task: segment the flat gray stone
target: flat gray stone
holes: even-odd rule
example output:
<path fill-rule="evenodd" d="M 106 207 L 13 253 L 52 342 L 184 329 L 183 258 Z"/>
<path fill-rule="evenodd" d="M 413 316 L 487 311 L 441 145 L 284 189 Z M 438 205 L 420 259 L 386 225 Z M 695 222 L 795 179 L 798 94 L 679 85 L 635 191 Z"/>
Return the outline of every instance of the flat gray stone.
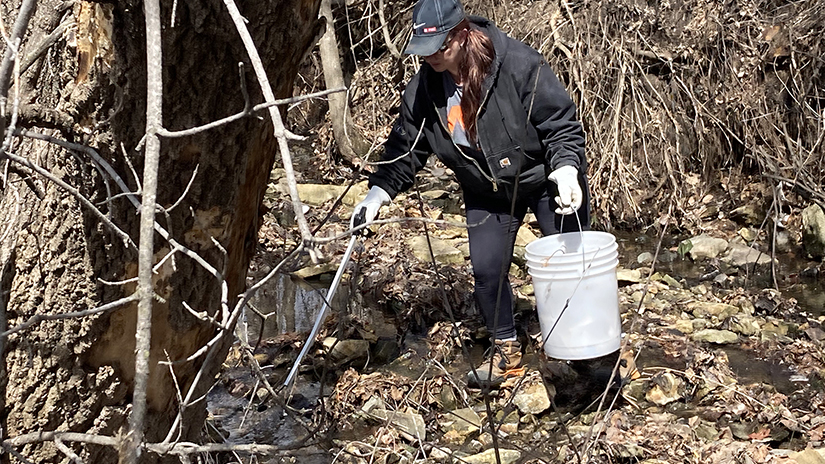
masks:
<path fill-rule="evenodd" d="M 442 416 L 439 425 L 444 432 L 453 432 L 463 437 L 465 437 L 480 430 L 481 424 L 481 417 L 471 408 L 464 408 L 446 412 Z"/>
<path fill-rule="evenodd" d="M 716 258 L 728 248 L 728 243 L 725 239 L 711 237 L 705 234 L 703 234 L 683 241 L 680 245 L 680 249 L 693 260 Z"/>
<path fill-rule="evenodd" d="M 622 282 L 637 283 L 642 281 L 642 275 L 640 269 L 635 269 L 617 268 L 617 281 Z"/>
<path fill-rule="evenodd" d="M 444 241 L 430 235 L 433 252 L 436 262 L 443 264 L 464 264 L 464 255 L 461 251 Z M 426 237 L 422 236 L 415 236 L 407 240 L 407 245 L 411 248 L 414 255 L 421 262 L 426 263 L 431 261 L 430 252 Z"/>
<path fill-rule="evenodd" d="M 444 190 L 440 190 L 434 189 L 436 190 L 430 190 L 421 192 L 422 199 L 427 200 L 433 200 L 438 199 L 445 198 L 449 196 L 449 192 Z"/>
<path fill-rule="evenodd" d="M 346 190 L 346 186 L 322 184 L 298 184 L 297 188 L 299 196 L 302 202 L 311 206 L 320 206 L 328 201 L 336 199 Z M 343 204 L 350 207 L 354 206 L 363 199 L 367 192 L 366 181 L 353 186 L 347 193 L 342 200 Z M 283 193 L 287 193 L 288 189 L 284 183 L 278 187 Z"/>
<path fill-rule="evenodd" d="M 761 329 L 757 319 L 755 317 L 748 315 L 738 315 L 731 318 L 729 322 L 729 328 L 730 330 L 745 336 L 750 336 L 755 335 L 760 332 Z"/>
<path fill-rule="evenodd" d="M 733 266 L 741 268 L 754 265 L 761 266 L 770 265 L 772 261 L 770 255 L 747 245 L 738 244 L 731 244 L 729 250 L 726 255 L 721 258 L 721 261 Z"/>
<path fill-rule="evenodd" d="M 387 421 L 401 431 L 413 437 L 414 439 L 424 441 L 426 438 L 426 425 L 422 416 L 414 413 L 407 413 L 395 411 L 390 411 L 378 408 L 375 408 L 368 412 L 370 416 L 377 420 L 386 422 Z"/>
<path fill-rule="evenodd" d="M 738 342 L 738 334 L 728 330 L 705 329 L 695 332 L 692 336 L 693 340 L 696 341 L 706 342 L 720 344 L 728 344 Z"/>
<path fill-rule="evenodd" d="M 714 316 L 720 319 L 725 319 L 734 315 L 740 312 L 739 308 L 735 306 L 723 303 L 707 302 L 702 302 L 698 301 L 687 304 L 687 309 L 696 317 Z"/>
<path fill-rule="evenodd" d="M 463 457 L 460 462 L 471 464 L 497 464 L 495 449 L 489 449 L 474 455 Z M 515 462 L 521 458 L 521 453 L 516 450 L 500 448 L 499 451 L 499 455 L 501 464 L 509 464 Z"/>

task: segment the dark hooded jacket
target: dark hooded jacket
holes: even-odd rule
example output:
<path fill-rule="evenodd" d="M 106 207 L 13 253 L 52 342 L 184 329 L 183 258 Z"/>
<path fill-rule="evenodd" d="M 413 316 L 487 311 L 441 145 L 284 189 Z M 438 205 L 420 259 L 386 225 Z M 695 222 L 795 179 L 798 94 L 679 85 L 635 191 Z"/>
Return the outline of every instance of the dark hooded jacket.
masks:
<path fill-rule="evenodd" d="M 453 170 L 466 195 L 510 200 L 517 182 L 519 196 L 528 195 L 545 186 L 550 172 L 562 166 L 569 165 L 577 167 L 581 177 L 586 169 L 584 132 L 577 118 L 575 104 L 541 54 L 527 45 L 509 37 L 485 18 L 470 16 L 469 20 L 492 40 L 496 56 L 482 86 L 483 100 L 477 116 L 477 130 L 481 156 L 477 159 L 459 148 L 453 141 L 447 128 L 447 112 L 442 75 L 425 63 L 408 84 L 404 92 L 398 117 L 385 144 L 384 162 L 370 177 L 370 186 L 380 186 L 393 198 L 413 185 L 415 173 L 422 168 L 431 153 L 435 153 L 446 166 Z"/>

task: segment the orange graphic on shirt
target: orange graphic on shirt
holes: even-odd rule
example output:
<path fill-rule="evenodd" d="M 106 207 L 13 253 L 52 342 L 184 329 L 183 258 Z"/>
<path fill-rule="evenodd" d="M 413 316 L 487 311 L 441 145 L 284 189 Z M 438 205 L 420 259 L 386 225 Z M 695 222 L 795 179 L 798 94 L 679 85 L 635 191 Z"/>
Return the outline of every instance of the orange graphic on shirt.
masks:
<path fill-rule="evenodd" d="M 463 117 L 460 105 L 457 105 L 450 108 L 448 115 L 448 128 L 451 134 L 454 134 L 454 129 L 457 123 L 463 132 L 464 129 L 463 122 Z"/>

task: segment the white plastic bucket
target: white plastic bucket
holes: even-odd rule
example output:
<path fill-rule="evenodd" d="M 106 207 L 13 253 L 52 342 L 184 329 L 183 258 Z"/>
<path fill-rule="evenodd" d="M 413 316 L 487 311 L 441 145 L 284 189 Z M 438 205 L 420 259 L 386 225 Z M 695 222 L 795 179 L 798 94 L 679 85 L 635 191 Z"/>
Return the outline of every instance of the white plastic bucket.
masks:
<path fill-rule="evenodd" d="M 560 234 L 544 237 L 530 243 L 526 246 L 528 271 L 532 277 L 545 352 L 548 356 L 558 359 L 569 360 L 591 359 L 609 354 L 619 349 L 621 341 L 621 323 L 616 272 L 618 261 L 618 248 L 612 234 L 594 231 L 586 231 Z"/>

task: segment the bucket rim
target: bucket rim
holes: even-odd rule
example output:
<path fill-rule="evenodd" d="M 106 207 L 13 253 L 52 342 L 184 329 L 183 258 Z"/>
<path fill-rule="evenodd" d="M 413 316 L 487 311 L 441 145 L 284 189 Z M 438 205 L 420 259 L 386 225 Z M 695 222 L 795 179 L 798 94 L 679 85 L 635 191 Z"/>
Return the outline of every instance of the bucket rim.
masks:
<path fill-rule="evenodd" d="M 540 279 L 551 278 L 554 280 L 569 280 L 578 279 L 601 275 L 610 272 L 615 272 L 618 264 L 618 258 L 611 262 L 603 263 L 597 267 L 591 266 L 586 270 L 586 274 L 582 277 L 582 272 L 580 267 L 575 269 L 571 267 L 566 269 L 553 271 L 542 269 L 537 269 L 528 267 L 528 273 L 531 277 Z M 571 275 L 571 270 L 574 274 Z"/>
<path fill-rule="evenodd" d="M 582 244 L 585 244 L 584 253 L 596 251 L 615 244 L 618 246 L 615 236 L 611 233 L 600 231 L 582 231 L 580 232 L 568 232 L 544 236 L 532 241 L 525 246 L 525 254 L 540 255 L 545 255 L 545 253 L 536 253 L 536 248 L 549 243 L 558 243 L 559 245 L 568 240 L 581 239 Z M 596 238 L 602 240 L 598 242 L 599 247 L 587 249 L 587 238 Z M 577 251 L 573 253 L 563 253 L 566 254 L 576 254 L 580 256 L 581 252 Z"/>
<path fill-rule="evenodd" d="M 559 253 L 547 255 L 543 255 L 525 252 L 524 256 L 526 261 L 532 261 L 536 262 L 548 260 L 555 262 L 581 261 L 582 257 L 582 253 L 578 252 L 570 253 Z M 607 256 L 618 252 L 618 244 L 613 244 L 603 248 L 595 249 L 583 253 L 586 259 L 592 259 L 596 255 Z"/>
<path fill-rule="evenodd" d="M 540 266 L 532 266 L 528 264 L 527 269 L 528 271 L 533 270 L 539 272 L 549 273 L 554 274 L 572 272 L 570 271 L 581 273 L 583 265 L 581 261 L 577 263 L 567 263 L 562 265 Z M 605 266 L 618 266 L 618 259 L 614 257 L 608 259 L 588 261 L 584 263 L 585 267 L 591 270 L 601 268 Z"/>

